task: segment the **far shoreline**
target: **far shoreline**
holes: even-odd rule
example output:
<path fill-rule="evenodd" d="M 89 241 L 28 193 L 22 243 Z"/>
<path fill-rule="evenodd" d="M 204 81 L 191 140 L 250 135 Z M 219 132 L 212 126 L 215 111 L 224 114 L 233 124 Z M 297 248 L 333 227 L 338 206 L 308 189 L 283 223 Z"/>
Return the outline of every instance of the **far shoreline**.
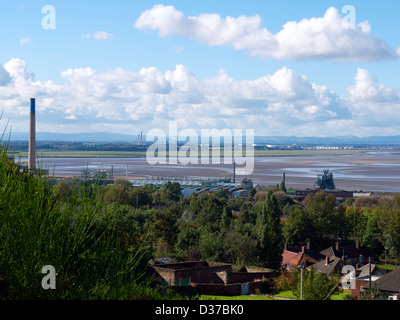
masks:
<path fill-rule="evenodd" d="M 351 149 L 349 150 L 254 150 L 254 157 L 286 157 L 309 156 L 334 156 L 357 155 L 365 155 L 369 152 L 380 152 L 384 153 L 389 152 L 396 152 L 396 150 L 386 149 L 382 150 L 366 149 Z M 146 158 L 146 152 L 138 151 L 43 151 L 37 150 L 37 159 L 44 158 L 99 158 Z M 9 152 L 17 158 L 23 158 L 28 156 L 28 152 Z M 223 157 L 223 152 L 221 152 L 221 157 Z M 168 151 L 166 155 L 168 158 Z"/>

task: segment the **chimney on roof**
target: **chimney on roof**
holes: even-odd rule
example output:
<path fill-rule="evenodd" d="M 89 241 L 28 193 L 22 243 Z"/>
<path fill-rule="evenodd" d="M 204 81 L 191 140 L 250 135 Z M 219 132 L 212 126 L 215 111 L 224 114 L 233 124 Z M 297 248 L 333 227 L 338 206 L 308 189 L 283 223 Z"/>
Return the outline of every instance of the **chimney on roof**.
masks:
<path fill-rule="evenodd" d="M 301 246 L 303 247 L 300 249 L 302 249 L 302 253 L 306 252 L 305 251 L 305 246 Z"/>
<path fill-rule="evenodd" d="M 328 265 L 329 263 L 329 256 L 326 256 L 325 263 L 325 265 Z"/>
<path fill-rule="evenodd" d="M 284 250 L 287 250 L 287 243 L 284 243 Z"/>

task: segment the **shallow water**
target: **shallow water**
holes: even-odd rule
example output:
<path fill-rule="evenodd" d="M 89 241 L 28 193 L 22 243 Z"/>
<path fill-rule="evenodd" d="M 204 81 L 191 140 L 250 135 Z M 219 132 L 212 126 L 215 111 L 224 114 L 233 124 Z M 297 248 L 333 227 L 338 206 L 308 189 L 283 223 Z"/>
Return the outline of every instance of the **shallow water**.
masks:
<path fill-rule="evenodd" d="M 266 185 L 275 185 L 281 183 L 284 171 L 286 175 L 286 186 L 297 188 L 313 187 L 316 178 L 324 169 L 328 169 L 333 173 L 335 184 L 338 189 L 400 192 L 400 154 L 393 152 L 369 152 L 363 155 L 343 155 L 327 156 L 323 155 L 303 156 L 268 157 L 254 157 L 254 172 L 246 178 L 252 179 L 254 183 Z M 113 169 L 114 177 L 148 177 L 152 176 L 203 177 L 232 177 L 233 165 L 226 164 L 172 165 L 150 165 L 145 158 L 99 158 L 99 166 L 105 169 Z M 50 173 L 59 176 L 79 176 L 83 167 L 88 166 L 89 170 L 94 171 L 98 168 L 97 158 L 43 158 L 40 165 L 44 168 L 49 169 Z M 239 180 L 244 177 L 236 176 Z M 27 161 L 23 157 L 21 161 Z"/>

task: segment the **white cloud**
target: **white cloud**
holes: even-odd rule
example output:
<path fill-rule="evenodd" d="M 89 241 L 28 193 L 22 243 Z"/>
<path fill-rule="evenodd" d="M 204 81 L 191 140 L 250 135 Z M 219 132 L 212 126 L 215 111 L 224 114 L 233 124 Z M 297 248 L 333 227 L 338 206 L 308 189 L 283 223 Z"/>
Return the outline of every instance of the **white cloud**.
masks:
<path fill-rule="evenodd" d="M 387 129 L 392 126 L 397 126 L 400 120 L 400 93 L 393 89 L 383 84 L 379 84 L 377 78 L 370 75 L 369 71 L 359 68 L 355 77 L 355 85 L 351 86 L 347 88 L 349 110 L 353 113 L 353 118 L 357 120 L 360 125 L 365 126 L 380 127 L 383 129 Z"/>
<path fill-rule="evenodd" d="M 378 84 L 377 78 L 370 75 L 369 71 L 359 68 L 355 77 L 355 85 L 347 88 L 347 90 L 349 97 L 352 102 L 375 102 L 380 103 L 395 102 L 399 102 L 400 100 L 399 94 L 393 89 L 382 84 Z"/>
<path fill-rule="evenodd" d="M 34 75 L 28 68 L 26 62 L 20 59 L 14 58 L 7 62 L 4 66 L 7 71 L 11 76 L 12 77 L 17 80 L 33 80 L 34 76 Z"/>
<path fill-rule="evenodd" d="M 11 80 L 11 77 L 7 70 L 1 65 L 0 66 L 0 86 L 4 86 L 8 84 Z"/>
<path fill-rule="evenodd" d="M 113 39 L 113 35 L 110 33 L 103 31 L 95 31 L 97 32 L 93 35 L 94 39 L 99 40 L 108 40 Z"/>
<path fill-rule="evenodd" d="M 301 75 L 288 68 L 284 67 L 270 74 L 251 80 L 235 80 L 223 68 L 215 76 L 205 79 L 200 79 L 186 66 L 178 65 L 172 70 L 163 72 L 154 67 L 145 68 L 135 71 L 118 68 L 104 72 L 89 68 L 68 69 L 61 73 L 65 81 L 60 85 L 50 81 L 42 82 L 36 80 L 24 61 L 19 59 L 12 59 L 0 69 L 0 96 L 5 118 L 10 119 L 14 131 L 26 131 L 29 111 L 29 98 L 37 97 L 38 131 L 70 132 L 99 131 L 110 130 L 123 133 L 136 132 L 138 127 L 145 131 L 154 128 L 166 128 L 169 120 L 177 120 L 180 129 L 191 128 L 198 130 L 205 128 L 233 128 L 255 129 L 256 135 L 297 135 L 301 136 L 342 135 L 346 134 L 369 135 L 376 130 L 375 134 L 387 132 L 398 132 L 398 124 L 400 120 L 400 103 L 399 92 L 381 84 L 365 70 L 359 69 L 356 76 L 354 85 L 350 86 L 345 97 L 340 97 L 327 87 L 312 83 L 305 75 Z"/>
<path fill-rule="evenodd" d="M 186 37 L 213 46 L 230 46 L 237 50 L 248 50 L 251 55 L 267 59 L 288 59 L 299 60 L 312 59 L 336 61 L 370 61 L 386 59 L 395 56 L 393 50 L 389 49 L 384 41 L 370 36 L 371 26 L 367 21 L 360 22 L 355 28 L 347 20 L 342 18 L 337 9 L 332 7 L 328 9 L 323 17 L 306 19 L 287 22 L 280 31 L 274 34 L 261 26 L 262 21 L 260 16 L 240 16 L 236 18 L 230 16 L 223 18 L 217 14 L 203 14 L 186 17 L 173 6 L 156 5 L 151 9 L 144 11 L 136 21 L 134 27 L 140 30 L 157 30 L 161 37 L 177 36 Z"/>
<path fill-rule="evenodd" d="M 103 31 L 97 31 L 93 34 L 87 33 L 86 34 L 82 34 L 81 37 L 85 39 L 88 39 L 92 37 L 97 40 L 110 40 L 114 38 L 113 34 Z"/>
<path fill-rule="evenodd" d="M 66 116 L 65 115 L 65 119 L 70 120 L 77 120 L 77 116 L 73 114 L 71 114 Z"/>
<path fill-rule="evenodd" d="M 19 42 L 21 46 L 27 45 L 31 45 L 33 42 L 30 38 L 26 37 L 27 38 L 22 38 Z"/>

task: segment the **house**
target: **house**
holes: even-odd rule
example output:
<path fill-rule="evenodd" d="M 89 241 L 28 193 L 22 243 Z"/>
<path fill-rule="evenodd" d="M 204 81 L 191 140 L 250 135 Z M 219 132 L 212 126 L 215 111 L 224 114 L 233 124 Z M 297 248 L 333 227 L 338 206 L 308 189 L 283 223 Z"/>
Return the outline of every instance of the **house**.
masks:
<path fill-rule="evenodd" d="M 257 289 L 261 290 L 263 279 L 271 280 L 280 276 L 280 272 L 232 272 L 232 267 L 230 264 L 205 261 L 195 261 L 193 262 L 186 262 L 162 264 L 151 265 L 151 267 L 156 273 L 161 283 L 165 286 L 176 287 L 189 286 L 195 288 L 197 292 L 201 294 L 222 295 L 244 295 L 254 293 Z"/>
<path fill-rule="evenodd" d="M 310 241 L 308 240 L 306 244 L 306 246 L 297 246 L 288 248 L 287 245 L 285 245 L 284 250 L 297 253 L 302 252 L 309 256 L 318 261 L 324 260 L 326 256 L 317 251 L 311 249 Z"/>
<path fill-rule="evenodd" d="M 385 272 L 379 268 L 374 264 L 371 264 L 371 268 L 370 269 L 370 264 L 366 264 L 356 270 L 356 279 L 360 281 L 369 281 L 370 276 L 369 276 L 371 273 L 371 281 L 375 281 L 377 280 L 384 275 L 385 275 Z"/>
<path fill-rule="evenodd" d="M 285 243 L 284 250 L 282 256 L 282 260 L 281 265 L 285 268 L 292 267 L 296 267 L 300 265 L 303 265 L 307 267 L 320 261 L 326 257 L 324 255 L 314 250 L 310 249 L 310 241 L 307 241 L 306 246 L 302 246 L 290 247 L 289 249 Z"/>
<path fill-rule="evenodd" d="M 375 281 L 371 283 L 371 287 L 379 289 L 379 292 L 385 296 L 390 300 L 400 300 L 400 268 L 385 274 Z M 360 288 L 362 292 L 371 288 L 369 283 Z"/>
<path fill-rule="evenodd" d="M 282 260 L 281 264 L 284 268 L 297 267 L 301 265 L 308 267 L 309 266 L 318 262 L 319 261 L 315 258 L 307 254 L 305 246 L 302 246 L 300 252 L 297 252 L 288 250 L 284 250 L 283 254 L 282 255 Z"/>
<path fill-rule="evenodd" d="M 345 263 L 344 262 L 341 258 L 334 257 L 334 256 L 330 257 L 326 256 L 324 260 L 318 262 L 311 266 L 314 270 L 321 273 L 326 275 L 337 274 L 341 274 L 341 272 Z"/>
<path fill-rule="evenodd" d="M 339 240 L 337 241 L 335 247 L 329 247 L 319 252 L 328 257 L 335 257 L 340 258 L 344 261 L 348 261 L 350 263 L 354 266 L 361 266 L 367 263 L 369 258 L 374 259 L 374 256 L 366 250 L 360 247 L 358 239 L 355 244 L 346 246 L 340 246 Z"/>

